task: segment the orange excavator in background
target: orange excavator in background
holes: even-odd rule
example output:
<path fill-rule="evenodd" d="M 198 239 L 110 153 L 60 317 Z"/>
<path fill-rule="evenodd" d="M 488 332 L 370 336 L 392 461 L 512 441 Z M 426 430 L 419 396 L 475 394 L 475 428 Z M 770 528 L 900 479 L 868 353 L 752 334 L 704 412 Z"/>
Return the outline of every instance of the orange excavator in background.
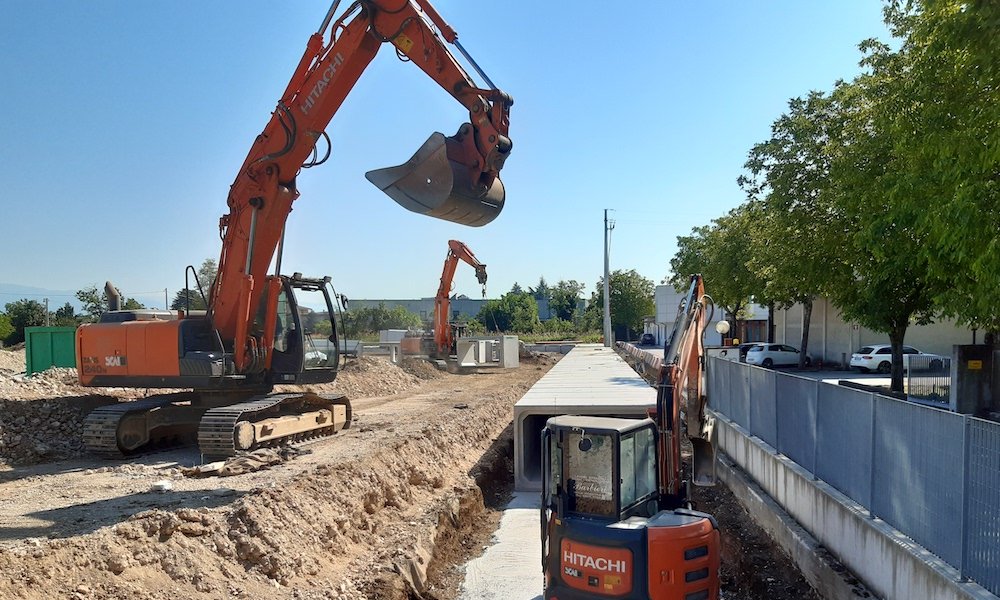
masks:
<path fill-rule="evenodd" d="M 439 358 L 446 358 L 456 352 L 456 326 L 450 322 L 450 295 L 457 266 L 460 260 L 465 262 L 474 268 L 478 282 L 482 285 L 482 294 L 485 299 L 487 278 L 486 265 L 479 262 L 467 245 L 460 241 L 454 240 L 449 240 L 449 250 L 445 260 L 438 290 L 435 301 L 433 328 L 434 332 L 434 349 L 433 355 Z"/>
<path fill-rule="evenodd" d="M 559 416 L 550 418 L 542 432 L 542 481 L 541 534 L 545 600 L 588 600 L 611 598 L 662 600 L 717 600 L 719 596 L 720 534 L 712 516 L 693 510 L 687 485 L 712 485 L 715 481 L 715 459 L 712 440 L 714 422 L 705 412 L 706 398 L 702 395 L 704 364 L 703 336 L 708 318 L 704 312 L 711 298 L 705 295 L 701 276 L 695 275 L 679 308 L 673 330 L 666 343 L 657 386 L 656 408 L 652 418 L 634 419 L 587 416 Z M 690 468 L 684 469 L 681 460 L 681 438 L 683 429 L 694 447 Z"/>
<path fill-rule="evenodd" d="M 142 450 L 148 444 L 196 430 L 203 455 L 217 457 L 305 436 L 326 435 L 350 424 L 350 402 L 340 396 L 305 393 L 271 394 L 274 385 L 332 382 L 338 373 L 340 346 L 329 279 L 283 274 L 281 259 L 286 220 L 299 193 L 296 180 L 301 170 L 322 164 L 330 156 L 330 142 L 325 129 L 381 46 L 390 43 L 400 59 L 415 64 L 469 111 L 469 120 L 451 137 L 435 132 L 405 165 L 367 172 L 368 179 L 409 211 L 467 225 L 481 227 L 501 212 L 506 194 L 498 175 L 512 147 L 508 134 L 511 98 L 493 85 L 460 44 L 456 33 L 427 0 L 356 0 L 338 16 L 339 0 L 335 0 L 307 46 L 266 127 L 255 140 L 229 191 L 229 212 L 220 218 L 221 253 L 218 274 L 210 288 L 206 311 L 120 311 L 111 292 L 111 309 L 95 324 L 80 326 L 77 335 L 77 365 L 82 386 L 99 386 L 192 389 L 97 409 L 85 420 L 84 443 L 95 452 L 115 455 Z M 449 51 L 446 43 L 454 45 L 490 87 L 480 88 Z"/>

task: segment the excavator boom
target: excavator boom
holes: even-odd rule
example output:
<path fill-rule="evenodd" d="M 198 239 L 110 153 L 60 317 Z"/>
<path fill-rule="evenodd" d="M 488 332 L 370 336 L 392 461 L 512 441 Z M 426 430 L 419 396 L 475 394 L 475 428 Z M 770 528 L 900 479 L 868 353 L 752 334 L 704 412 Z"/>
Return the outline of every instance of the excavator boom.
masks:
<path fill-rule="evenodd" d="M 457 266 L 460 260 L 465 262 L 474 268 L 478 282 L 482 285 L 483 294 L 485 298 L 487 277 L 486 266 L 478 260 L 466 244 L 457 240 L 450 240 L 448 253 L 445 260 L 439 287 L 435 300 L 434 325 L 435 344 L 439 355 L 446 356 L 452 353 L 455 342 L 454 334 L 449 321 L 450 303 L 450 293 Z"/>
<path fill-rule="evenodd" d="M 511 149 L 508 118 L 512 99 L 494 86 L 479 88 L 445 45 L 453 43 L 486 81 L 490 82 L 458 43 L 457 34 L 426 0 L 354 0 L 339 14 L 340 0 L 335 0 L 318 30 L 312 35 L 265 128 L 254 141 L 228 192 L 228 213 L 219 219 L 222 248 L 206 311 L 108 311 L 99 323 L 80 326 L 77 335 L 77 364 L 81 385 L 190 389 L 193 393 L 157 395 L 139 402 L 103 407 L 87 416 L 84 438 L 90 450 L 113 455 L 135 452 L 159 442 L 172 443 L 196 430 L 203 455 L 221 456 L 310 436 L 330 434 L 351 424 L 351 403 L 337 394 L 271 394 L 274 385 L 329 383 L 337 377 L 341 349 L 335 316 L 338 297 L 331 293 L 330 279 L 282 274 L 281 257 L 286 221 L 299 194 L 296 181 L 301 170 L 324 163 L 332 149 L 325 129 L 380 48 L 389 43 L 402 60 L 415 64 L 468 110 L 469 118 L 451 138 L 435 132 L 412 159 L 402 166 L 370 172 L 368 178 L 410 211 L 477 227 L 493 220 L 503 207 L 504 191 L 498 175 Z"/>

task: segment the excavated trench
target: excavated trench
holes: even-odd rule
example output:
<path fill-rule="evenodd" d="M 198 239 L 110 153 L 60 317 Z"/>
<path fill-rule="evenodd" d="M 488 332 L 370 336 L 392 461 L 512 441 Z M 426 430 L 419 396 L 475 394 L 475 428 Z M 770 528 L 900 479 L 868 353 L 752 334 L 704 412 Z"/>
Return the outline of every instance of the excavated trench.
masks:
<path fill-rule="evenodd" d="M 394 564 L 394 570 L 379 577 L 364 591 L 370 600 L 453 600 L 458 597 L 464 574 L 463 565 L 482 552 L 498 526 L 501 514 L 511 497 L 514 485 L 513 425 L 509 424 L 467 474 L 475 484 L 458 490 L 444 501 L 438 511 L 437 522 L 431 542 L 415 546 L 408 556 Z"/>

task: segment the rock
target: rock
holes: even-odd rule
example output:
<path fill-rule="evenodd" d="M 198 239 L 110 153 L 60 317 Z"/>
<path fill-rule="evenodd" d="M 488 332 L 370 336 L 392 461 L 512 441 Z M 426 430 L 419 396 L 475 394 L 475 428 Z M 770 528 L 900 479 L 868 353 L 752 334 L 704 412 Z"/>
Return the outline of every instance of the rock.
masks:
<path fill-rule="evenodd" d="M 159 480 L 161 481 L 154 482 L 151 488 L 152 491 L 157 492 L 164 492 L 169 491 L 173 489 L 173 483 L 168 480 Z"/>

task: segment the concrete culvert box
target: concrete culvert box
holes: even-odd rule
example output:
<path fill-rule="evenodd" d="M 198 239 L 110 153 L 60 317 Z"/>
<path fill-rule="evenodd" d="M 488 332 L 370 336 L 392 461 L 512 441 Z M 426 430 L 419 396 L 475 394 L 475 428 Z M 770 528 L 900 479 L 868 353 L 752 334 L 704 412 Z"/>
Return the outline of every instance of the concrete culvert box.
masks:
<path fill-rule="evenodd" d="M 611 348 L 590 344 L 577 346 L 563 358 L 518 401 L 514 408 L 515 490 L 520 491 L 537 491 L 541 489 L 541 432 L 548 418 L 559 415 L 579 415 L 633 418 L 644 418 L 655 406 L 656 392 Z"/>

